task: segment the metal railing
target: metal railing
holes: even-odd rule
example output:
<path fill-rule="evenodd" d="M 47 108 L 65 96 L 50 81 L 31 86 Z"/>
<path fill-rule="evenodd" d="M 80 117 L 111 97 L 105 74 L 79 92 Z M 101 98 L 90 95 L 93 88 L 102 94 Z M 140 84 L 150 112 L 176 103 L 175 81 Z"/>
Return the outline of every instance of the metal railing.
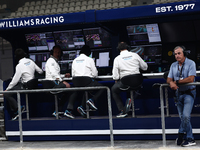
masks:
<path fill-rule="evenodd" d="M 111 147 L 114 147 L 113 127 L 112 119 L 112 115 L 111 100 L 110 90 L 108 87 L 104 86 L 98 86 L 96 87 L 88 87 L 70 88 L 65 88 L 49 89 L 45 89 L 27 90 L 20 90 L 4 91 L 0 91 L 0 94 L 9 93 L 16 93 L 17 95 L 18 106 L 19 118 L 19 123 L 20 139 L 20 143 L 23 144 L 23 140 L 22 125 L 21 109 L 21 104 L 20 93 L 32 93 L 47 92 L 51 92 L 64 91 L 68 92 L 73 91 L 97 90 L 101 89 L 105 89 L 107 90 L 108 108 L 109 119 L 110 137 Z M 167 83 L 163 84 L 160 84 L 160 89 L 159 87 L 160 95 L 160 101 L 161 113 L 161 117 L 162 133 L 163 147 L 166 147 L 166 139 L 165 126 L 165 122 L 164 105 L 164 99 L 163 88 L 165 88 L 165 98 L 166 96 L 168 91 L 166 88 L 169 87 L 169 84 L 165 84 Z M 200 82 L 193 82 L 195 83 L 191 83 L 179 85 L 180 86 L 199 85 L 200 85 Z M 169 112 L 167 110 L 167 116 L 169 116 Z"/>
<path fill-rule="evenodd" d="M 170 86 L 168 85 L 170 84 L 164 83 L 166 84 L 160 84 L 160 90 L 159 88 L 160 93 L 160 97 L 161 113 L 161 119 L 162 131 L 163 147 L 166 147 L 166 140 L 165 125 L 165 121 L 164 106 L 164 102 L 163 89 L 164 86 L 165 90 L 165 97 L 167 94 L 168 90 L 165 89 Z M 192 82 L 194 83 L 181 84 L 178 86 L 183 86 L 196 85 L 200 85 L 200 82 Z M 169 111 L 167 107 L 167 116 L 169 116 Z M 168 103 L 167 106 L 168 108 Z"/>
<path fill-rule="evenodd" d="M 106 89 L 107 91 L 108 107 L 109 120 L 110 136 L 111 147 L 115 147 L 114 146 L 113 129 L 112 116 L 111 99 L 110 90 L 108 87 L 104 86 L 98 86 L 94 87 L 86 87 L 70 88 L 65 88 L 49 89 L 43 89 L 27 90 L 18 90 L 4 91 L 0 91 L 0 94 L 9 93 L 16 93 L 17 95 L 18 108 L 19 116 L 19 124 L 20 140 L 20 144 L 23 145 L 23 134 L 22 127 L 21 104 L 20 93 L 31 93 L 48 92 L 54 92 L 61 91 L 65 92 L 76 91 L 84 91 L 93 90 Z"/>

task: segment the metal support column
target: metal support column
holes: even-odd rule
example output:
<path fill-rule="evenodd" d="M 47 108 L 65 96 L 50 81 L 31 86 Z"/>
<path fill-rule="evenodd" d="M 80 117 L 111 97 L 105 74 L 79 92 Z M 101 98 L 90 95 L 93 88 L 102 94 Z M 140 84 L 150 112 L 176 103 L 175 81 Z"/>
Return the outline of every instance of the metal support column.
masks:
<path fill-rule="evenodd" d="M 110 134 L 111 147 L 114 147 L 114 141 L 113 130 L 112 115 L 111 100 L 110 90 L 111 89 L 107 88 L 107 92 L 108 104 L 108 108 L 109 120 Z"/>
<path fill-rule="evenodd" d="M 26 94 L 26 108 L 27 120 L 31 119 L 29 117 L 29 109 L 28 98 L 28 94 L 26 92 L 25 96 Z"/>
<path fill-rule="evenodd" d="M 161 117 L 162 131 L 163 145 L 163 147 L 166 147 L 166 140 L 165 127 L 165 123 L 164 108 L 164 103 L 163 92 L 162 88 L 163 88 L 161 84 L 160 89 L 160 98 L 161 112 Z"/>
<path fill-rule="evenodd" d="M 56 119 L 59 119 L 58 114 L 58 99 L 56 94 L 54 95 L 55 101 L 55 107 L 56 115 Z"/>
<path fill-rule="evenodd" d="M 169 108 L 168 95 L 168 89 L 167 91 L 168 87 L 163 88 L 165 89 L 165 99 L 166 105 L 165 103 L 166 107 L 166 116 L 169 117 Z"/>
<path fill-rule="evenodd" d="M 22 126 L 22 122 L 21 109 L 21 105 L 20 94 L 18 91 L 17 94 L 18 107 L 19 121 L 19 126 L 20 138 L 20 142 L 21 146 L 23 143 L 23 139 Z"/>
<path fill-rule="evenodd" d="M 132 117 L 135 117 L 135 111 L 134 100 L 133 91 L 131 89 L 130 94 L 132 107 Z"/>

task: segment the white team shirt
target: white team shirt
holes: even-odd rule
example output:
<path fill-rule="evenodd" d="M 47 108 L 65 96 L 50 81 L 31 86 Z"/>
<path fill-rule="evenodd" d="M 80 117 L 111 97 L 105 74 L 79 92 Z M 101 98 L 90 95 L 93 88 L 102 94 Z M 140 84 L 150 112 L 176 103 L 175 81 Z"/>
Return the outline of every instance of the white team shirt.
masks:
<path fill-rule="evenodd" d="M 59 79 L 60 82 L 63 80 L 61 79 L 65 77 L 65 75 L 61 75 L 60 72 L 60 67 L 57 61 L 57 59 L 52 56 L 47 60 L 47 61 L 45 65 L 45 72 L 46 70 L 45 75 L 45 79 L 48 80 L 54 80 Z"/>
<path fill-rule="evenodd" d="M 140 73 L 139 70 L 140 67 L 143 70 L 147 70 L 148 66 L 146 62 L 136 53 L 130 52 L 127 50 L 125 50 L 120 52 L 120 56 L 119 54 L 114 60 L 114 63 L 112 72 L 113 76 L 112 74 L 114 80 L 118 80 L 125 76 L 132 74 L 136 74 Z"/>
<path fill-rule="evenodd" d="M 72 77 L 75 76 L 88 76 L 93 78 L 97 76 L 98 74 L 97 67 L 96 69 L 95 63 L 93 59 L 89 57 L 84 54 L 80 54 L 80 56 L 74 59 L 72 65 Z"/>
<path fill-rule="evenodd" d="M 15 69 L 15 73 L 13 78 L 12 79 L 12 80 L 6 90 L 8 90 L 12 88 L 19 82 L 25 83 L 34 78 L 34 74 L 36 70 L 39 74 L 43 73 L 42 69 L 38 67 L 35 63 L 35 62 L 30 59 L 26 58 L 21 58 L 23 59 L 20 59 L 18 64 L 17 65 Z"/>

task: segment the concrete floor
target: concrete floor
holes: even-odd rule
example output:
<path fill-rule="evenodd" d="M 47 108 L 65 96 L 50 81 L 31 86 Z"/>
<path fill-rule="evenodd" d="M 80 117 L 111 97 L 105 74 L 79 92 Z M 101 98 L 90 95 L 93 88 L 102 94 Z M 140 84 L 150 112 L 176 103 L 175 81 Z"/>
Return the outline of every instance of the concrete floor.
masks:
<path fill-rule="evenodd" d="M 153 140 L 149 141 L 141 140 L 132 140 L 130 141 L 115 141 L 114 143 L 114 147 L 110 147 L 110 141 L 41 141 L 23 142 L 23 144 L 20 144 L 20 142 L 14 141 L 0 141 L 0 150 L 87 150 L 116 150 L 166 150 L 173 150 L 177 149 L 192 150 L 190 149 L 200 150 L 200 140 L 196 140 L 197 146 L 185 147 L 176 146 L 174 140 L 168 140 L 166 146 L 167 147 L 163 147 L 162 142 L 161 140 Z"/>

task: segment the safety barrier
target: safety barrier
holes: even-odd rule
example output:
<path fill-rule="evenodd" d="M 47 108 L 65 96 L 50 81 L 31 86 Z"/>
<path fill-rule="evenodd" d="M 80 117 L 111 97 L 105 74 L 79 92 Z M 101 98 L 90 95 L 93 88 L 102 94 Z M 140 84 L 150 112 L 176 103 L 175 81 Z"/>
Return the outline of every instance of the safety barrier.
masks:
<path fill-rule="evenodd" d="M 23 140 L 22 123 L 21 109 L 21 104 L 20 93 L 32 93 L 47 92 L 51 92 L 64 91 L 68 92 L 73 91 L 78 91 L 93 90 L 106 89 L 107 91 L 108 107 L 109 120 L 110 136 L 111 147 L 114 147 L 113 129 L 112 117 L 111 100 L 110 89 L 108 87 L 104 86 L 98 86 L 94 87 L 87 87 L 71 88 L 65 88 L 49 89 L 44 89 L 28 90 L 18 90 L 4 91 L 0 91 L 0 94 L 9 93 L 16 93 L 17 95 L 18 108 L 19 116 L 19 123 L 20 139 L 20 144 L 23 145 Z"/>
<path fill-rule="evenodd" d="M 66 88 L 50 89 L 46 89 L 28 90 L 22 90 L 4 91 L 0 91 L 0 94 L 7 93 L 15 93 L 17 94 L 18 108 L 20 108 L 21 99 L 20 98 L 20 93 L 31 93 L 48 92 L 67 91 L 69 92 L 71 91 L 75 91 L 93 90 L 105 89 L 107 90 L 108 108 L 109 119 L 110 137 L 111 147 L 114 147 L 113 129 L 112 117 L 111 100 L 110 90 L 108 87 L 104 86 L 98 86 L 96 87 L 88 87 L 70 88 Z M 164 107 L 164 103 L 163 88 L 165 88 L 165 98 L 167 97 L 168 98 L 166 95 L 168 90 L 167 89 L 169 86 L 169 84 L 165 84 L 167 83 L 163 84 L 160 84 L 160 89 L 159 87 L 160 95 L 160 101 L 161 113 L 161 117 L 162 133 L 163 147 L 166 147 L 166 141 L 165 124 L 165 120 Z M 19 123 L 20 139 L 20 143 L 23 144 L 23 140 L 22 125 L 21 109 L 18 109 L 19 113 Z M 200 82 L 193 82 L 195 83 L 191 83 L 179 85 L 180 86 L 198 85 L 200 85 Z M 169 112 L 167 112 L 167 116 L 169 116 Z"/>

